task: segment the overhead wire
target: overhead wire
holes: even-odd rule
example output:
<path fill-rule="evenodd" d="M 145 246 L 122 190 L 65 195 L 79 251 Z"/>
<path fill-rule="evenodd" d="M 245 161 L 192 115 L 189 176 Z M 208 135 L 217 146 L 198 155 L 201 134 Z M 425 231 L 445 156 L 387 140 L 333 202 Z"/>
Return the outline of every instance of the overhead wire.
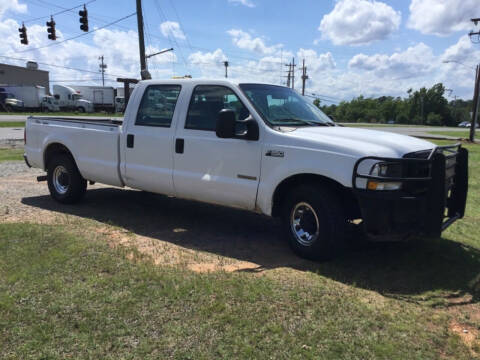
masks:
<path fill-rule="evenodd" d="M 134 13 L 130 14 L 110 23 L 94 29 L 90 31 L 59 41 L 53 42 L 47 45 L 34 48 L 30 48 L 22 51 L 18 51 L 18 53 L 23 53 L 37 50 L 53 46 L 82 37 L 110 26 L 114 24 L 124 20 L 135 15 L 136 15 L 135 11 Z"/>

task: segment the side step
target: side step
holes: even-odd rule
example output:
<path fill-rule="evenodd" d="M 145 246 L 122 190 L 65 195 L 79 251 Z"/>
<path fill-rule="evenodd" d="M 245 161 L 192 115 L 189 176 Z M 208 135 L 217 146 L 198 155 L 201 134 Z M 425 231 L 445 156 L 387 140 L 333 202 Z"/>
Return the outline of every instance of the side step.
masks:
<path fill-rule="evenodd" d="M 47 175 L 43 175 L 41 176 L 37 176 L 37 182 L 47 181 Z"/>

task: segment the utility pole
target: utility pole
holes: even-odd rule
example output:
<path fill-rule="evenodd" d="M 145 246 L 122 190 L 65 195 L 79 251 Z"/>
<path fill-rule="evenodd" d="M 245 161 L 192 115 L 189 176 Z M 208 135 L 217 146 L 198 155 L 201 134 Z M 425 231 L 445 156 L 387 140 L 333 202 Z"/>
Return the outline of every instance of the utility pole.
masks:
<path fill-rule="evenodd" d="M 292 76 L 291 74 L 292 80 L 292 87 L 290 88 L 294 89 L 295 79 L 295 59 L 293 56 L 292 61 L 292 68 L 291 72 Z"/>
<path fill-rule="evenodd" d="M 307 74 L 307 69 L 305 65 L 305 59 L 303 59 L 302 74 L 302 78 L 301 76 L 302 82 L 302 96 L 306 95 L 305 94 L 305 88 L 306 80 L 309 78 Z"/>
<path fill-rule="evenodd" d="M 480 75 L 480 64 L 478 64 L 476 68 L 475 86 L 474 91 L 473 105 L 473 109 L 471 123 L 469 140 L 474 143 L 475 135 L 475 128 L 476 128 L 479 109 Z M 473 43 L 473 37 L 476 36 L 480 39 L 480 31 L 476 32 L 470 31 L 469 36 Z M 472 18 L 471 20 L 475 26 L 480 22 L 480 18 Z"/>
<path fill-rule="evenodd" d="M 476 70 L 475 86 L 474 90 L 473 105 L 473 109 L 470 129 L 469 140 L 473 142 L 475 138 L 475 128 L 477 123 L 477 119 L 479 110 L 479 102 L 480 80 L 480 65 L 477 65 Z"/>
<path fill-rule="evenodd" d="M 286 78 L 287 76 L 287 81 L 286 85 L 287 87 L 291 87 L 291 79 L 292 65 L 290 62 L 289 64 L 285 64 L 285 66 L 288 66 L 287 74 Z"/>
<path fill-rule="evenodd" d="M 143 17 L 141 0 L 136 0 L 136 4 L 137 22 L 138 30 L 139 44 L 140 60 L 141 76 L 142 80 L 151 79 L 151 76 L 148 71 L 146 60 L 145 51 L 144 34 L 143 27 L 144 29 L 143 21 Z"/>
<path fill-rule="evenodd" d="M 225 78 L 228 78 L 228 69 L 229 63 L 228 61 L 224 61 L 223 63 L 225 67 Z"/>
<path fill-rule="evenodd" d="M 98 58 L 102 62 L 99 65 L 100 71 L 102 75 L 102 84 L 103 88 L 105 86 L 104 82 L 104 78 L 105 70 L 107 67 L 106 63 L 105 65 L 104 62 L 104 57 L 103 55 Z"/>

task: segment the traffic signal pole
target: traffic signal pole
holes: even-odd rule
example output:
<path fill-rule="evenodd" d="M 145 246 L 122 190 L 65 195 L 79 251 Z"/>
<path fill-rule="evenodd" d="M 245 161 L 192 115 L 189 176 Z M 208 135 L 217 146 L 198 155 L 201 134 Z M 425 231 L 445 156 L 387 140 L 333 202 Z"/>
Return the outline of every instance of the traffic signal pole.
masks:
<path fill-rule="evenodd" d="M 146 60 L 145 50 L 144 35 L 144 31 L 142 7 L 141 0 L 136 0 L 136 4 L 137 22 L 138 28 L 139 44 L 140 60 L 141 76 L 142 80 L 148 79 L 152 78 L 148 72 Z"/>

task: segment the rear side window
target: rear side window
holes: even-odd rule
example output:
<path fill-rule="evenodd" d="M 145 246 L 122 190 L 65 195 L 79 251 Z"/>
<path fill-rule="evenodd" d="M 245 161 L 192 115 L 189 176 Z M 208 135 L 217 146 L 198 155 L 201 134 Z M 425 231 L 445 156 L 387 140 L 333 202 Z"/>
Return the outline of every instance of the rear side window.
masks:
<path fill-rule="evenodd" d="M 135 125 L 141 126 L 170 127 L 178 97 L 181 90 L 181 85 L 149 85 L 146 89 L 143 95 L 137 115 Z"/>
<path fill-rule="evenodd" d="M 231 109 L 235 111 L 237 120 L 242 120 L 250 115 L 247 109 L 233 91 L 227 87 L 221 86 L 199 85 L 194 90 L 190 103 L 185 126 L 186 129 L 202 130 L 215 131 L 218 114 L 222 109 Z"/>

